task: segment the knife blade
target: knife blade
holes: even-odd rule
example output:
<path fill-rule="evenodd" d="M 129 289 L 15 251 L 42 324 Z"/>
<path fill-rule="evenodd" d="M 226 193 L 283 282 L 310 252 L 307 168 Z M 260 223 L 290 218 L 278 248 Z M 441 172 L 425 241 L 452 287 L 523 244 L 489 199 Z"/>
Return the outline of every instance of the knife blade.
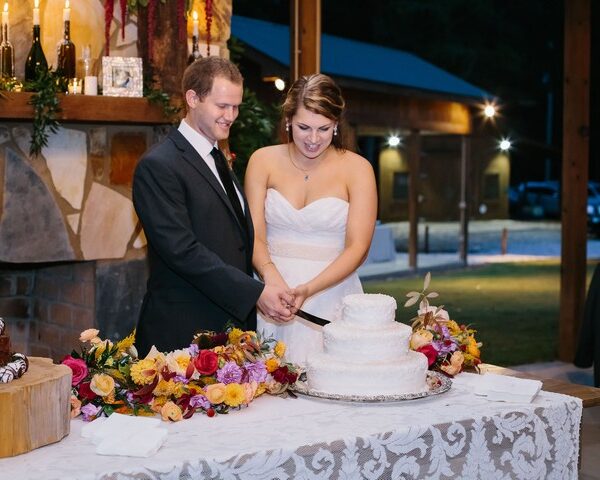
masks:
<path fill-rule="evenodd" d="M 308 321 L 321 326 L 324 326 L 332 322 L 329 320 L 324 319 L 299 309 L 295 314 L 300 317 Z"/>

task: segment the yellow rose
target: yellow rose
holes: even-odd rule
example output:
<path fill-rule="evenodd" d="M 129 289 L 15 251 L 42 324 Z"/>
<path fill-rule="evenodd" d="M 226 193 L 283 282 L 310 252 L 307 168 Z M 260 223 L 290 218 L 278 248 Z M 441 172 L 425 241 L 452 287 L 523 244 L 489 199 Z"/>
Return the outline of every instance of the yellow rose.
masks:
<path fill-rule="evenodd" d="M 153 382 L 158 372 L 155 366 L 154 360 L 147 359 L 143 359 L 132 365 L 130 370 L 130 374 L 132 379 L 136 384 L 141 385 L 145 385 L 149 384 Z"/>
<path fill-rule="evenodd" d="M 235 344 L 239 342 L 240 337 L 242 336 L 244 332 L 240 329 L 238 328 L 234 328 L 229 332 L 228 337 L 229 343 Z"/>
<path fill-rule="evenodd" d="M 84 343 L 89 342 L 93 339 L 98 338 L 99 329 L 87 329 L 80 333 L 79 341 Z"/>
<path fill-rule="evenodd" d="M 241 384 L 235 383 L 230 383 L 225 386 L 224 395 L 224 403 L 232 407 L 236 407 L 246 402 L 246 393 L 244 389 Z"/>
<path fill-rule="evenodd" d="M 180 407 L 171 401 L 167 401 L 162 407 L 160 411 L 162 419 L 165 421 L 169 420 L 175 422 L 182 420 L 183 417 L 182 412 Z"/>
<path fill-rule="evenodd" d="M 166 364 L 169 370 L 174 373 L 181 376 L 185 376 L 187 368 L 190 362 L 190 353 L 186 350 L 175 350 L 175 351 L 168 353 L 166 357 Z"/>
<path fill-rule="evenodd" d="M 225 398 L 225 390 L 226 386 L 222 383 L 216 383 L 218 384 L 206 385 L 206 397 L 211 404 L 219 404 L 223 402 Z"/>
<path fill-rule="evenodd" d="M 77 396 L 72 394 L 70 398 L 70 404 L 71 408 L 70 413 L 70 417 L 73 418 L 77 417 L 81 412 L 80 413 L 81 407 L 81 402 L 77 397 Z"/>
<path fill-rule="evenodd" d="M 413 350 L 417 350 L 422 347 L 429 344 L 433 338 L 433 334 L 428 330 L 424 329 L 420 329 L 416 331 L 411 335 L 410 344 L 410 348 Z"/>
<path fill-rule="evenodd" d="M 277 357 L 283 357 L 286 351 L 286 345 L 283 341 L 278 341 L 275 346 L 274 351 L 274 352 Z"/>
<path fill-rule="evenodd" d="M 464 361 L 464 356 L 461 351 L 457 350 L 452 355 L 450 359 L 450 363 L 443 365 L 440 367 L 443 371 L 449 375 L 454 376 L 460 372 Z"/>
<path fill-rule="evenodd" d="M 112 393 L 115 387 L 115 383 L 114 379 L 110 376 L 106 374 L 95 374 L 92 378 L 90 385 L 91 390 L 95 393 L 100 396 L 105 397 Z"/>
<path fill-rule="evenodd" d="M 275 371 L 279 366 L 280 364 L 278 359 L 276 358 L 271 358 L 267 360 L 266 359 L 265 365 L 268 372 L 271 373 Z"/>

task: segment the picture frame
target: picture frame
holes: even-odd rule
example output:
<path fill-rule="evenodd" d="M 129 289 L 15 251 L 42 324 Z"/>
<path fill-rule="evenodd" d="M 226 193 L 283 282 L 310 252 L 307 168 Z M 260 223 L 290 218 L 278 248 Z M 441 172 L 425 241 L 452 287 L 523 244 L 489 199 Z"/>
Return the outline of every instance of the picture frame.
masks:
<path fill-rule="evenodd" d="M 102 69 L 103 89 L 102 94 L 106 96 L 129 97 L 143 97 L 143 81 L 142 58 L 138 57 L 111 57 L 104 56 L 102 59 Z"/>

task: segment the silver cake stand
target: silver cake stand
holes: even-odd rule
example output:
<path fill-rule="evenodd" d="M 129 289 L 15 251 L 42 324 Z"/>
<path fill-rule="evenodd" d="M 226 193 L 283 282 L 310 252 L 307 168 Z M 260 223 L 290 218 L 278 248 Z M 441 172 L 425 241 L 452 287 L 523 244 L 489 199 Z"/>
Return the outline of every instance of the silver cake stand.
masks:
<path fill-rule="evenodd" d="M 373 403 L 382 402 L 394 402 L 412 400 L 425 398 L 443 393 L 450 389 L 452 382 L 450 378 L 438 372 L 427 371 L 427 388 L 425 391 L 391 395 L 372 395 L 368 396 L 362 395 L 337 394 L 320 391 L 308 388 L 304 375 L 299 379 L 291 389 L 296 393 L 299 394 L 322 399 L 351 402 Z"/>

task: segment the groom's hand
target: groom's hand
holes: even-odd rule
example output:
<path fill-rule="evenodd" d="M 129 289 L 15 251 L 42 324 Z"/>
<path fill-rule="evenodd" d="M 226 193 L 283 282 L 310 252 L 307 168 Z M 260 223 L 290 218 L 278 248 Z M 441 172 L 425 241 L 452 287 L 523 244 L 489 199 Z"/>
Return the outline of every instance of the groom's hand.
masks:
<path fill-rule="evenodd" d="M 277 321 L 286 322 L 294 318 L 294 313 L 293 308 L 295 298 L 288 290 L 276 285 L 266 285 L 257 302 L 257 306 L 263 314 Z"/>

